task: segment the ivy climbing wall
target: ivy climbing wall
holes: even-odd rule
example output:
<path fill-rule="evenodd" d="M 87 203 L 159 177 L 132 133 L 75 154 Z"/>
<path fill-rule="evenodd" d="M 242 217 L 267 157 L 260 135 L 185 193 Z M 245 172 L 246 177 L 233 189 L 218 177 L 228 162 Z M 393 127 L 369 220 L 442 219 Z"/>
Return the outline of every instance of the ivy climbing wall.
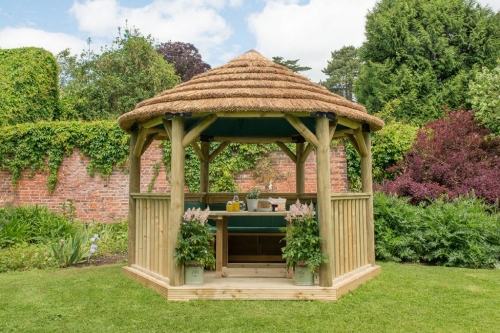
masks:
<path fill-rule="evenodd" d="M 58 170 L 57 183 L 51 192 L 48 187 L 49 172 L 40 170 L 23 170 L 16 188 L 12 183 L 12 174 L 7 170 L 0 170 L 0 207 L 10 204 L 16 205 L 29 204 L 35 204 L 47 206 L 53 211 L 61 211 L 63 203 L 73 202 L 77 217 L 84 221 L 90 221 L 94 220 L 102 222 L 124 221 L 127 217 L 128 209 L 128 180 L 127 165 L 120 167 L 115 166 L 109 177 L 104 177 L 97 173 L 92 177 L 87 170 L 90 161 L 89 157 L 84 156 L 78 148 L 74 148 L 72 154 L 64 158 Z M 258 186 L 271 192 L 282 192 L 286 193 L 295 192 L 295 165 L 285 154 L 279 151 L 273 151 L 261 158 L 254 169 L 241 172 L 234 177 L 239 190 L 243 192 L 254 186 Z M 163 156 L 161 144 L 155 141 L 142 157 L 141 192 L 165 193 L 169 191 L 168 176 L 163 163 L 159 163 Z M 331 148 L 331 188 L 332 194 L 347 191 L 347 169 L 344 146 L 340 144 Z M 306 162 L 306 192 L 311 193 L 316 192 L 316 176 L 315 155 L 313 151 Z"/>

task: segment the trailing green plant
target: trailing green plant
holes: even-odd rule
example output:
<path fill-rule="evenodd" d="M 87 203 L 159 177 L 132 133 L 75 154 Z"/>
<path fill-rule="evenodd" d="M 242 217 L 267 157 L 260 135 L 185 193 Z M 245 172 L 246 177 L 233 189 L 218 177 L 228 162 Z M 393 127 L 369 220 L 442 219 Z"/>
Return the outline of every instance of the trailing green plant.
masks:
<path fill-rule="evenodd" d="M 16 186 L 24 170 L 30 170 L 32 176 L 36 170 L 47 170 L 49 174 L 48 179 L 48 190 L 53 190 L 57 183 L 57 174 L 64 157 L 71 154 L 74 148 L 79 148 L 83 155 L 91 158 L 86 170 L 93 176 L 97 172 L 104 177 L 108 177 L 116 166 L 124 165 L 129 153 L 129 136 L 119 128 L 116 122 L 110 121 L 84 122 L 47 122 L 29 123 L 3 127 L 0 136 L 0 168 L 10 171 L 12 178 L 12 183 Z"/>
<path fill-rule="evenodd" d="M 275 145 L 251 144 L 230 144 L 211 162 L 209 171 L 210 185 L 210 192 L 230 192 L 237 187 L 235 180 L 235 176 L 240 172 L 254 168 L 259 158 L 271 151 L 280 149 Z M 200 170 L 200 161 L 191 146 L 186 147 L 185 168 L 185 180 L 190 192 L 196 192 L 200 190 L 200 184 L 199 180 Z M 171 145 L 170 141 L 163 141 L 163 162 L 168 174 L 170 171 L 171 149 Z M 210 153 L 218 148 L 220 144 L 211 144 Z"/>
<path fill-rule="evenodd" d="M 45 50 L 40 48 L 30 47 L 25 48 L 7 49 L 0 49 L 0 127 L 21 123 L 28 122 L 32 123 L 44 120 L 50 121 L 58 116 L 59 110 L 58 71 L 56 60 L 51 52 Z"/>
<path fill-rule="evenodd" d="M 492 268 L 500 262 L 500 214 L 497 207 L 488 205 L 481 200 L 473 196 L 459 197 L 452 201 L 442 198 L 432 202 L 428 206 L 423 204 L 416 206 L 409 204 L 410 199 L 376 193 L 374 197 L 375 239 L 376 256 L 380 260 L 415 262 L 424 262 L 437 265 L 474 268 Z"/>
<path fill-rule="evenodd" d="M 207 221 L 209 213 L 209 209 L 202 211 L 200 208 L 194 209 L 189 208 L 183 216 L 183 222 L 179 230 L 179 235 L 178 237 L 179 245 L 175 250 L 174 256 L 178 265 L 186 265 L 192 262 L 196 262 L 206 267 L 215 268 L 215 258 L 213 252 L 213 248 L 211 244 L 213 237 L 210 227 Z"/>
<path fill-rule="evenodd" d="M 318 271 L 320 264 L 329 262 L 326 254 L 321 253 L 320 244 L 322 240 L 319 234 L 319 227 L 315 217 L 315 209 L 312 203 L 310 205 L 302 204 L 298 201 L 290 206 L 290 211 L 285 218 L 288 222 L 288 226 L 279 229 L 286 233 L 282 240 L 287 243 L 282 249 L 282 256 L 286 261 L 287 270 L 296 266 L 299 262 L 303 262 L 313 273 Z"/>

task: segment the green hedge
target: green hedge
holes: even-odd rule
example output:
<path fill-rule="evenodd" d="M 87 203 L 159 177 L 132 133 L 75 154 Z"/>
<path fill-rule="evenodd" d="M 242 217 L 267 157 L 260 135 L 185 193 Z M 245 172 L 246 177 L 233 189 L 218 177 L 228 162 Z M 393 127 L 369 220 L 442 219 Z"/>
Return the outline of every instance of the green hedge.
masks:
<path fill-rule="evenodd" d="M 51 120 L 58 116 L 59 108 L 58 75 L 58 69 L 55 57 L 50 52 L 40 48 L 28 47 L 27 48 L 7 49 L 0 49 L 0 126 L 11 125 L 26 122 L 34 122 L 42 120 Z"/>

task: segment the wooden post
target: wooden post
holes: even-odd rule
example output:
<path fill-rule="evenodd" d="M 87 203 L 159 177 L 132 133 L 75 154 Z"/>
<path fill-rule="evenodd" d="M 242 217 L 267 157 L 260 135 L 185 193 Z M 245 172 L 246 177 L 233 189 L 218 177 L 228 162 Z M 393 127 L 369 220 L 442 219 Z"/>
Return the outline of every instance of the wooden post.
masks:
<path fill-rule="evenodd" d="M 209 191 L 209 157 L 210 143 L 208 142 L 202 142 L 201 145 L 201 151 L 205 158 L 201 163 L 200 178 L 200 189 L 202 193 L 208 193 Z"/>
<path fill-rule="evenodd" d="M 305 164 L 302 160 L 302 155 L 304 151 L 304 143 L 297 143 L 296 146 L 296 193 L 300 195 L 301 194 L 305 193 L 305 170 L 304 166 Z"/>
<path fill-rule="evenodd" d="M 179 286 L 184 284 L 184 278 L 182 274 L 182 268 L 176 262 L 174 258 L 175 249 L 178 245 L 178 235 L 184 211 L 184 175 L 185 149 L 182 144 L 184 133 L 184 117 L 176 117 L 172 119 L 172 135 L 171 139 L 172 145 L 171 170 L 171 210 L 168 223 L 168 254 L 167 258 L 168 262 L 168 275 L 171 286 Z"/>
<path fill-rule="evenodd" d="M 323 116 L 316 118 L 316 136 L 318 140 L 318 146 L 316 154 L 317 162 L 317 196 L 319 232 L 323 240 L 321 244 L 321 252 L 327 255 L 329 262 L 325 264 L 321 264 L 319 271 L 319 285 L 322 287 L 331 287 L 333 283 L 333 262 L 334 258 L 333 251 L 333 227 L 331 217 L 330 169 L 329 120 Z"/>
<path fill-rule="evenodd" d="M 373 206 L 373 197 L 372 174 L 372 167 L 371 144 L 371 137 L 369 132 L 363 132 L 363 137 L 367 152 L 366 156 L 361 156 L 361 172 L 362 192 L 369 194 L 366 211 L 366 236 L 367 241 L 366 248 L 368 263 L 375 265 L 374 227 Z"/>
<path fill-rule="evenodd" d="M 133 131 L 130 136 L 129 171 L 129 211 L 128 254 L 128 265 L 129 267 L 135 264 L 136 254 L 136 223 L 137 225 L 136 216 L 136 200 L 130 194 L 140 192 L 140 179 L 141 161 L 141 157 L 135 157 L 134 152 L 138 137 L 138 131 Z"/>

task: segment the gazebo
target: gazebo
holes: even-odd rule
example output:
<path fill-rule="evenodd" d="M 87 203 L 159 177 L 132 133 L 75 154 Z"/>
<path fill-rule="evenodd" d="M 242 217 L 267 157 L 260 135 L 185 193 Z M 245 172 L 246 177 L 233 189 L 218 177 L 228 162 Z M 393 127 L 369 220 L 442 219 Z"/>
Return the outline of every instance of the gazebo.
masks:
<path fill-rule="evenodd" d="M 121 116 L 118 121 L 121 128 L 130 133 L 129 232 L 128 265 L 122 269 L 124 274 L 155 290 L 170 300 L 209 299 L 310 299 L 333 300 L 378 274 L 381 268 L 375 265 L 371 149 L 370 133 L 381 129 L 384 125 L 382 120 L 367 113 L 364 107 L 332 93 L 325 88 L 251 50 L 221 66 L 210 70 L 138 104 L 135 109 Z M 296 192 L 286 198 L 293 202 L 297 199 L 314 199 L 317 205 L 317 217 L 323 242 L 320 249 L 329 257 L 329 263 L 320 265 L 318 285 L 312 286 L 295 286 L 287 277 L 259 278 L 257 266 L 244 278 L 216 277 L 209 271 L 205 285 L 195 286 L 183 285 L 183 268 L 176 265 L 174 257 L 178 234 L 186 202 L 210 204 L 225 203 L 232 194 L 209 193 L 209 164 L 231 143 L 276 143 L 296 165 Z M 362 193 L 332 194 L 330 190 L 330 142 L 346 137 L 361 156 Z M 140 193 L 141 156 L 154 140 L 170 140 L 172 149 L 171 166 L 171 193 Z M 186 146 L 191 146 L 201 162 L 200 181 L 201 193 L 185 193 L 184 163 Z M 317 194 L 304 194 L 304 163 L 312 149 L 316 149 Z M 223 230 L 217 230 L 216 243 L 224 237 Z M 224 264 L 220 251 L 216 252 L 218 264 Z M 211 149 L 211 142 L 221 143 L 216 149 Z"/>

